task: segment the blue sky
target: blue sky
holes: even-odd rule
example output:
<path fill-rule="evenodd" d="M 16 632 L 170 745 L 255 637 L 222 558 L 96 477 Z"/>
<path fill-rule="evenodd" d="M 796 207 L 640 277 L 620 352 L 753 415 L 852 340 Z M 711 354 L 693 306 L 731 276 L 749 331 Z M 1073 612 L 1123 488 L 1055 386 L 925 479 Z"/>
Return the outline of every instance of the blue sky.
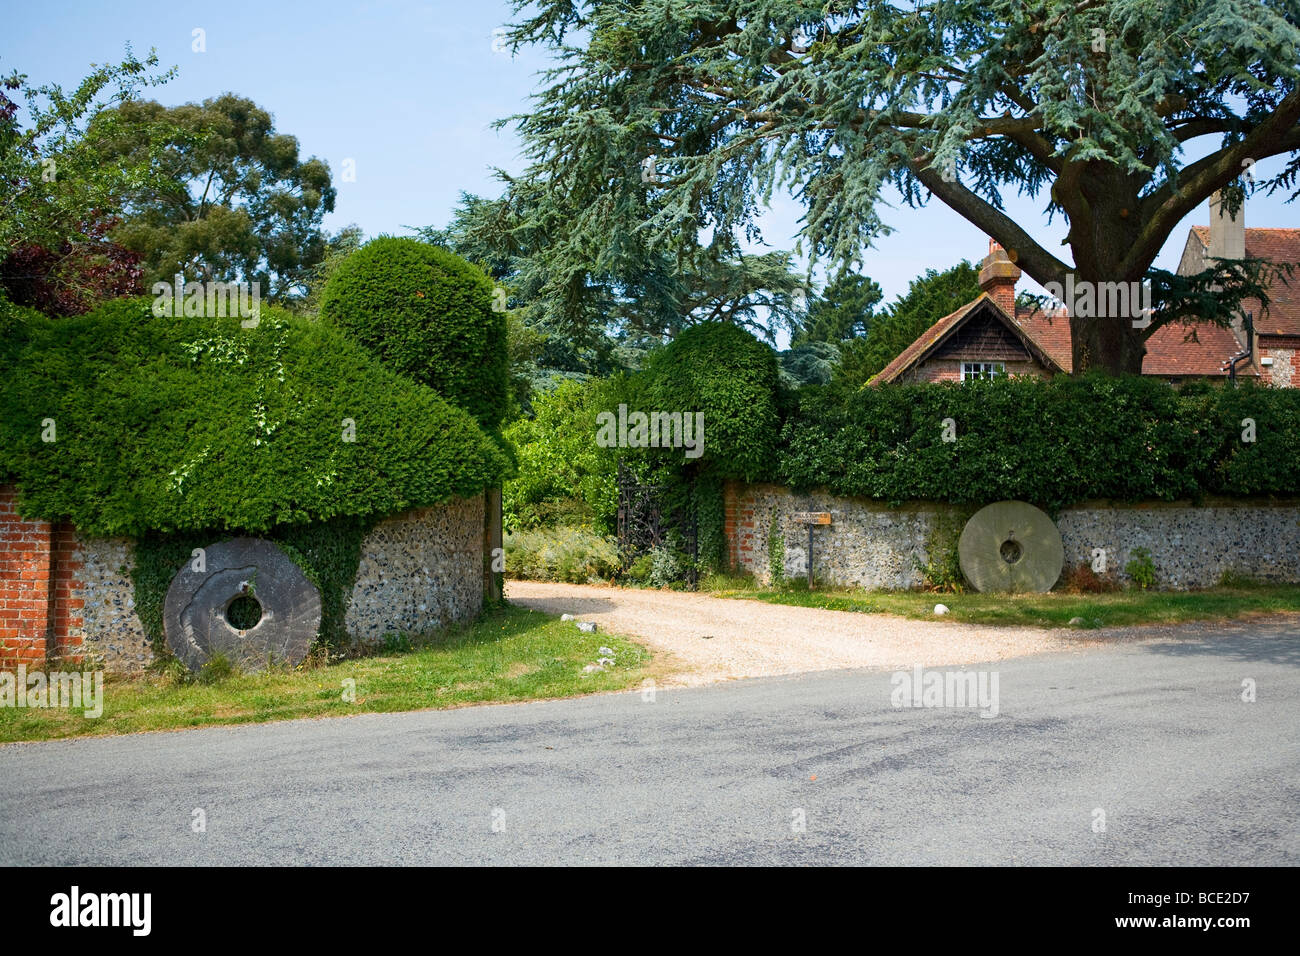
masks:
<path fill-rule="evenodd" d="M 75 84 L 91 62 L 119 61 L 128 41 L 138 55 L 156 47 L 164 67 L 178 66 L 178 77 L 152 94 L 168 106 L 229 91 L 249 97 L 274 115 L 278 130 L 297 136 L 303 154 L 329 161 L 339 193 L 335 212 L 325 220 L 331 231 L 354 222 L 368 235 L 405 233 L 404 226 L 445 225 L 461 190 L 495 196 L 500 190 L 490 171 L 495 165 L 517 174 L 524 167 L 513 131 L 491 129 L 492 120 L 524 110 L 546 60 L 536 50 L 514 57 L 493 51 L 493 31 L 511 19 L 508 5 L 500 0 L 470 3 L 362 2 L 141 2 L 15 3 L 5 15 L 5 32 L 0 38 L 0 74 L 17 69 L 36 83 Z M 900 207 L 884 216 L 898 230 L 867 252 L 864 271 L 882 285 L 889 300 L 906 289 L 909 280 L 928 268 L 944 269 L 962 258 L 977 260 L 987 251 L 987 237 L 936 201 L 921 211 Z M 1008 211 L 1053 252 L 1066 229 L 1059 218 L 1049 226 L 1038 201 L 1008 196 Z M 1289 227 L 1300 225 L 1300 209 L 1275 197 L 1254 196 L 1247 207 L 1247 225 Z M 773 248 L 792 248 L 800 209 L 789 200 L 776 202 L 764 222 L 764 235 Z M 1174 231 L 1157 265 L 1173 269 L 1190 226 L 1209 222 L 1205 203 Z M 355 160 L 356 182 L 339 182 L 346 159 Z M 205 30 L 206 53 L 192 51 L 195 28 Z M 1260 163 L 1260 174 L 1274 173 L 1281 162 Z"/>

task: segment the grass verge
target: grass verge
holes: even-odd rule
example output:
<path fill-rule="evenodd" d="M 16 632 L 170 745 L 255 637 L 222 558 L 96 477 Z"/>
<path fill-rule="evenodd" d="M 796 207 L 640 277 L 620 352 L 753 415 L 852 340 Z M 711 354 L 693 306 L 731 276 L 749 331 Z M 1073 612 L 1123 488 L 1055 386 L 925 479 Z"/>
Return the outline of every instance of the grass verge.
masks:
<path fill-rule="evenodd" d="M 234 676 L 212 684 L 180 682 L 163 674 L 105 675 L 103 713 L 99 718 L 87 718 L 81 709 L 0 707 L 0 742 L 28 741 L 379 712 L 394 712 L 482 703 L 558 698 L 626 688 L 646 677 L 651 654 L 645 647 L 613 634 L 579 632 L 575 625 L 536 611 L 508 606 L 487 611 L 477 622 L 413 651 L 347 660 L 314 669 L 278 670 Z M 595 661 L 602 646 L 613 649 L 616 664 L 603 672 L 584 674 L 583 667 Z M 345 681 L 355 681 L 355 703 L 344 700 Z"/>
<path fill-rule="evenodd" d="M 1059 593 L 1013 595 L 835 590 L 809 590 L 805 587 L 756 589 L 723 586 L 711 591 L 715 596 L 759 600 L 772 603 L 868 613 L 888 613 L 915 619 L 935 619 L 934 606 L 940 602 L 950 609 L 945 619 L 966 623 L 1066 627 L 1072 618 L 1083 618 L 1089 628 L 1232 619 L 1254 614 L 1300 611 L 1300 586 L 1254 584 L 1183 592 L 1138 590 L 1093 594 Z"/>

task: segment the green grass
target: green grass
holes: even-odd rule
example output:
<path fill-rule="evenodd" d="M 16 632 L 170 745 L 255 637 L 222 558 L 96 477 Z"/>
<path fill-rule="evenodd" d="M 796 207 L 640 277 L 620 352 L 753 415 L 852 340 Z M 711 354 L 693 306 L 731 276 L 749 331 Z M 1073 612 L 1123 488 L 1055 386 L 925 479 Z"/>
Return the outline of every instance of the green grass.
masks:
<path fill-rule="evenodd" d="M 815 590 L 795 586 L 775 589 L 744 588 L 738 581 L 714 580 L 712 594 L 720 597 L 753 599 L 773 603 L 868 613 L 888 613 L 915 619 L 936 619 L 932 609 L 940 602 L 951 612 L 942 619 L 968 623 L 1065 627 L 1072 618 L 1082 617 L 1090 628 L 1230 619 L 1260 613 L 1300 611 L 1300 586 L 1253 584 L 1185 592 L 1132 590 L 1098 594 L 1073 594 L 1056 592 L 1023 595 L 963 594 L 897 591 Z"/>
<path fill-rule="evenodd" d="M 581 634 L 574 625 L 536 611 L 508 606 L 488 611 L 472 625 L 413 651 L 343 661 L 314 669 L 276 670 L 232 677 L 214 684 L 180 682 L 164 673 L 139 676 L 105 675 L 103 713 L 99 718 L 86 718 L 81 710 L 0 707 L 0 742 L 26 741 L 380 712 L 393 712 L 471 704 L 557 698 L 630 687 L 649 675 L 650 652 L 639 644 L 610 633 Z M 615 651 L 615 666 L 603 672 L 583 675 L 582 666 L 594 662 L 602 645 Z M 355 704 L 343 700 L 344 680 L 355 680 Z"/>

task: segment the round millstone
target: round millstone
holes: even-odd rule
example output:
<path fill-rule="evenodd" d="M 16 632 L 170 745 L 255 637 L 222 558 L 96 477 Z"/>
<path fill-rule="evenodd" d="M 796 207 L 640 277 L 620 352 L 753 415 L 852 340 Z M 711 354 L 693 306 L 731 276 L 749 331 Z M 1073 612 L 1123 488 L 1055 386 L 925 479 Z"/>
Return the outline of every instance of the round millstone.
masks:
<path fill-rule="evenodd" d="M 1060 532 L 1047 514 L 1026 502 L 1006 501 L 988 505 L 976 513 L 965 525 L 958 544 L 960 566 L 966 578 L 979 592 L 1047 592 L 1058 581 L 1064 562 L 1064 552 Z"/>
<path fill-rule="evenodd" d="M 204 549 L 204 571 L 195 571 L 190 561 L 174 576 L 164 603 L 164 626 L 167 646 L 192 671 L 198 671 L 213 655 L 222 654 L 242 671 L 257 671 L 272 663 L 298 664 L 306 655 L 318 632 L 321 619 L 321 594 L 296 564 L 276 545 L 263 539 L 239 538 L 218 543 Z M 252 597 L 260 606 L 261 615 L 256 624 L 244 631 L 234 627 L 226 617 L 231 604 L 242 597 Z"/>

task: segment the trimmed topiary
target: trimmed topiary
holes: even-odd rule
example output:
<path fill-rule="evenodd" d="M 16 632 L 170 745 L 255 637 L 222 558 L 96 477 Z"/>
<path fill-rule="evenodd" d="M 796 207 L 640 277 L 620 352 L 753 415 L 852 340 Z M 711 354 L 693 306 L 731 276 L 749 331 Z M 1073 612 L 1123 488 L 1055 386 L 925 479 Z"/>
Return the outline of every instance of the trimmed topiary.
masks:
<path fill-rule="evenodd" d="M 776 352 L 743 329 L 730 323 L 708 322 L 686 329 L 664 348 L 651 354 L 632 387 L 645 412 L 703 412 L 704 440 L 700 463 L 706 472 L 718 477 L 753 480 L 770 473 L 775 465 L 775 455 L 780 426 L 776 403 L 779 375 Z M 680 451 L 669 456 L 680 463 Z"/>
<path fill-rule="evenodd" d="M 493 284 L 482 270 L 447 250 L 411 238 L 379 237 L 349 256 L 328 280 L 321 297 L 320 315 L 394 370 L 434 389 L 446 400 L 467 411 L 490 432 L 499 426 L 507 411 L 507 362 L 505 313 L 493 311 Z"/>
<path fill-rule="evenodd" d="M 0 470 L 19 485 L 21 514 L 51 520 L 70 519 L 81 531 L 98 534 L 223 530 L 254 533 L 337 518 L 369 519 L 476 494 L 500 481 L 509 465 L 502 451 L 467 414 L 426 388 L 390 371 L 331 326 L 307 321 L 265 304 L 256 328 L 243 328 L 239 317 L 170 318 L 153 316 L 148 299 L 113 300 L 88 315 L 28 323 L 12 369 L 0 379 Z"/>

